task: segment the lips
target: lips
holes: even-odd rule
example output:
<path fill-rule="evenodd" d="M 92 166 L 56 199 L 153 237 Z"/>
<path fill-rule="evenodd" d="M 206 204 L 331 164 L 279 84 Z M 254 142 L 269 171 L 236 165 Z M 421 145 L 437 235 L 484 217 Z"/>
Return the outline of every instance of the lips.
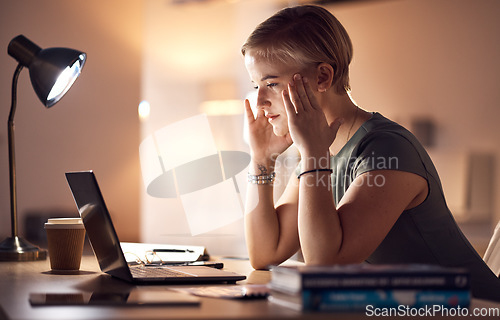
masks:
<path fill-rule="evenodd" d="M 269 122 L 271 122 L 280 116 L 278 115 L 272 115 L 269 114 L 265 116 L 267 117 Z"/>

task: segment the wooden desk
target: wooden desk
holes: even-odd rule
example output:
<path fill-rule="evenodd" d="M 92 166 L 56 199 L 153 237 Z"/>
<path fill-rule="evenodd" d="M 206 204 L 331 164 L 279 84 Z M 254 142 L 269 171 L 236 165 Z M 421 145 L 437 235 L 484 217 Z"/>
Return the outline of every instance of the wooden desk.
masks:
<path fill-rule="evenodd" d="M 302 314 L 267 302 L 265 299 L 241 301 L 224 299 L 202 298 L 200 306 L 180 307 L 124 307 L 102 306 L 43 306 L 33 307 L 29 302 L 29 294 L 35 292 L 47 293 L 74 292 L 88 292 L 99 291 L 103 288 L 127 292 L 136 286 L 109 276 L 100 272 L 95 256 L 84 256 L 79 274 L 67 275 L 55 274 L 50 271 L 49 261 L 21 262 L 0 262 L 0 305 L 8 318 L 13 320 L 22 319 L 121 319 L 244 319 L 296 319 L 301 318 Z M 270 271 L 256 271 L 251 268 L 247 260 L 223 260 L 225 269 L 247 275 L 247 280 L 238 282 L 238 284 L 260 284 L 267 283 L 270 279 Z M 171 286 L 155 285 L 150 287 L 159 290 L 172 287 Z M 329 318 L 324 315 L 317 314 L 311 319 L 324 319 Z M 0 311 L 0 320 L 3 315 Z M 148 286 L 140 286 L 141 289 Z"/>
<path fill-rule="evenodd" d="M 363 314 L 313 313 L 301 313 L 268 302 L 264 299 L 254 300 L 235 300 L 208 298 L 201 298 L 201 306 L 185 307 L 124 307 L 102 306 L 49 306 L 34 307 L 29 304 L 29 294 L 33 292 L 51 293 L 66 292 L 87 292 L 100 291 L 104 288 L 127 292 L 136 286 L 114 278 L 100 272 L 95 256 L 83 256 L 81 271 L 77 274 L 69 275 L 53 274 L 50 270 L 49 261 L 21 262 L 0 262 L 0 304 L 5 314 L 0 310 L 0 320 L 5 318 L 14 320 L 25 319 L 66 319 L 170 319 L 316 319 L 372 319 Z M 246 260 L 222 260 L 225 265 L 225 269 L 247 275 L 248 279 L 237 284 L 260 284 L 267 283 L 270 279 L 270 271 L 254 271 Z M 500 307 L 499 304 L 492 304 L 475 301 L 473 305 Z M 172 286 L 164 286 L 154 285 L 154 290 L 162 290 Z"/>

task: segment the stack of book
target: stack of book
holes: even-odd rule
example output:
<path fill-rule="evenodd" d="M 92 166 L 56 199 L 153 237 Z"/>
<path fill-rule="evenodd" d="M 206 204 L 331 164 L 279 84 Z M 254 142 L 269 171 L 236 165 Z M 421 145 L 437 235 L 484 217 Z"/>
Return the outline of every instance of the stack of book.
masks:
<path fill-rule="evenodd" d="M 366 311 L 367 307 L 374 308 L 398 308 L 402 306 L 419 308 L 438 305 L 445 308 L 467 308 L 470 303 L 470 275 L 466 270 L 459 268 L 445 268 L 440 266 L 415 264 L 407 265 L 387 265 L 357 264 L 351 265 L 317 266 L 277 266 L 272 268 L 272 276 L 270 284 L 271 293 L 269 297 L 269 301 L 298 310 L 311 311 Z"/>

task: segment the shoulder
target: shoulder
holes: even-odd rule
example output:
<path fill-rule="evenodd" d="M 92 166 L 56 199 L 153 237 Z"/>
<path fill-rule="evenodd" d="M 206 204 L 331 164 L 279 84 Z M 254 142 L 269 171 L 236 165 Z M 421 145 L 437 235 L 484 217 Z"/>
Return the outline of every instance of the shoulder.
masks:
<path fill-rule="evenodd" d="M 366 133 L 354 149 L 353 152 L 356 158 L 356 168 L 359 174 L 373 170 L 395 170 L 406 171 L 420 175 L 425 176 L 425 167 L 423 163 L 422 155 L 425 151 L 419 142 L 407 129 L 375 112 L 372 118 L 363 125 Z"/>
<path fill-rule="evenodd" d="M 369 141 L 371 142 L 377 139 L 386 139 L 398 140 L 402 139 L 412 144 L 419 144 L 418 140 L 415 137 L 411 132 L 404 127 L 397 123 L 385 117 L 379 113 L 373 113 L 373 117 L 366 122 L 362 125 L 365 132 L 365 134 L 361 142 L 365 143 Z"/>

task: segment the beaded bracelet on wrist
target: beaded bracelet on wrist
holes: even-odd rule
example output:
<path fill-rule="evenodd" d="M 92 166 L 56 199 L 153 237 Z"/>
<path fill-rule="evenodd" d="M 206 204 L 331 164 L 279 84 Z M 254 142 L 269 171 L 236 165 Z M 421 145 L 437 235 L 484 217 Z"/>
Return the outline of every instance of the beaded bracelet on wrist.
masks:
<path fill-rule="evenodd" d="M 254 175 L 248 174 L 248 182 L 253 183 L 251 184 L 256 184 L 260 185 L 265 184 L 273 184 L 276 176 L 275 172 L 273 172 L 269 175 Z"/>

